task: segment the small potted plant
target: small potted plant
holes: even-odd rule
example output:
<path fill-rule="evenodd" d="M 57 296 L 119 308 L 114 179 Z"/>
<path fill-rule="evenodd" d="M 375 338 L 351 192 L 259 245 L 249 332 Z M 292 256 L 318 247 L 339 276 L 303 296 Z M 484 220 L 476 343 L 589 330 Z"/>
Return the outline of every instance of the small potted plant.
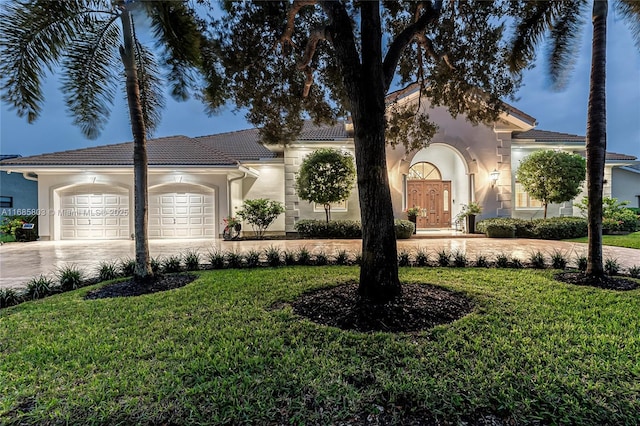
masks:
<path fill-rule="evenodd" d="M 414 224 L 414 234 L 416 234 L 417 224 L 417 217 L 420 211 L 419 207 L 414 206 L 405 210 L 408 217 L 408 220 Z"/>
<path fill-rule="evenodd" d="M 470 202 L 469 204 L 463 204 L 460 212 L 457 217 L 459 220 L 465 217 L 466 221 L 466 225 L 467 233 L 475 233 L 475 221 L 476 215 L 482 214 L 482 208 L 478 203 L 474 202 Z"/>
<path fill-rule="evenodd" d="M 241 221 L 235 217 L 229 216 L 223 219 L 225 226 L 223 233 L 223 239 L 227 240 L 238 239 L 241 229 Z"/>

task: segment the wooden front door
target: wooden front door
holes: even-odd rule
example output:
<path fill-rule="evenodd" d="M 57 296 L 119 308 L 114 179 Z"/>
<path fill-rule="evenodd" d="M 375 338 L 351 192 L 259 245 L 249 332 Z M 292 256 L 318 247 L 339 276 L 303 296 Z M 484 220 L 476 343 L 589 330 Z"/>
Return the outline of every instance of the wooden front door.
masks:
<path fill-rule="evenodd" d="M 451 181 L 414 180 L 407 181 L 408 201 L 408 207 L 418 207 L 420 211 L 417 218 L 416 228 L 447 228 L 451 226 Z"/>

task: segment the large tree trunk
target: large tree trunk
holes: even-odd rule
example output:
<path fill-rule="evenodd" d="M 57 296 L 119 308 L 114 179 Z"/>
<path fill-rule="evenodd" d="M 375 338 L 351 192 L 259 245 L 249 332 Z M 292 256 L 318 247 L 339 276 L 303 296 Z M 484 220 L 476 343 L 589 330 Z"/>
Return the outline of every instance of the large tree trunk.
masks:
<path fill-rule="evenodd" d="M 608 4 L 607 0 L 594 0 L 592 21 L 593 25 L 592 58 L 587 123 L 586 149 L 587 169 L 588 225 L 588 262 L 586 274 L 597 277 L 604 275 L 602 248 L 602 234 L 603 190 L 606 146 L 606 25 Z"/>
<path fill-rule="evenodd" d="M 147 228 L 148 216 L 148 193 L 147 170 L 146 130 L 141 103 L 134 48 L 134 38 L 131 14 L 125 4 L 121 18 L 123 28 L 124 44 L 120 51 L 126 74 L 126 90 L 132 130 L 134 145 L 133 159 L 134 169 L 134 208 L 135 230 L 135 254 L 136 260 L 135 279 L 149 279 L 153 274 L 150 263 Z"/>
<path fill-rule="evenodd" d="M 362 36 L 362 71 L 357 81 L 346 82 L 350 97 L 355 133 L 354 138 L 357 175 L 362 227 L 362 258 L 359 289 L 361 296 L 376 303 L 383 303 L 400 294 L 401 289 L 398 276 L 397 251 L 393 213 L 386 161 L 385 138 L 385 90 L 381 47 L 382 39 L 378 2 L 361 2 L 362 16 L 361 24 Z"/>

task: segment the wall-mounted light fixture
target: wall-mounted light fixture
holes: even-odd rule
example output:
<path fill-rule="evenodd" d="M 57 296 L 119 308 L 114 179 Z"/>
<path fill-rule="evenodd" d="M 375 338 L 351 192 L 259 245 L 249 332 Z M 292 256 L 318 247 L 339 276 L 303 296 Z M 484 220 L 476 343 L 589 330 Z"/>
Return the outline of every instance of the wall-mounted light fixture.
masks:
<path fill-rule="evenodd" d="M 495 170 L 491 172 L 489 176 L 490 177 L 491 187 L 494 188 L 497 183 L 498 179 L 499 179 L 500 173 L 497 169 L 493 169 Z"/>

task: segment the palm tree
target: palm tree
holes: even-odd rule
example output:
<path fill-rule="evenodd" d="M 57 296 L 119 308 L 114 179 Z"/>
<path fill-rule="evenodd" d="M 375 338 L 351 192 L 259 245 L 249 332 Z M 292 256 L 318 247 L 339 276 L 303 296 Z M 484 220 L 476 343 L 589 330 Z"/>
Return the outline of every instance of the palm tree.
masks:
<path fill-rule="evenodd" d="M 588 231 L 588 258 L 587 275 L 598 278 L 604 275 L 602 248 L 602 209 L 606 143 L 606 40 L 608 0 L 593 0 L 592 9 L 593 38 L 589 98 L 587 116 L 586 153 L 587 161 Z M 571 69 L 579 40 L 580 28 L 591 0 L 563 0 L 543 2 L 530 0 L 516 21 L 516 32 L 513 40 L 510 65 L 513 71 L 522 71 L 533 58 L 538 44 L 548 35 L 551 40 L 551 53 L 549 59 L 549 73 L 556 88 L 562 88 Z M 627 19 L 637 43 L 640 48 L 640 3 L 636 0 L 617 0 L 615 4 L 621 15 Z"/>
<path fill-rule="evenodd" d="M 118 84 L 122 82 L 123 72 L 133 137 L 135 240 L 136 263 L 135 278 L 142 279 L 152 277 L 149 254 L 147 228 L 147 161 L 146 138 L 159 122 L 159 112 L 164 103 L 161 95 L 163 82 L 153 52 L 142 44 L 136 33 L 134 17 L 147 20 L 157 44 L 163 46 L 163 65 L 169 68 L 168 77 L 172 85 L 172 95 L 179 100 L 188 99 L 189 89 L 195 87 L 194 68 L 206 65 L 208 74 L 216 71 L 208 61 L 211 55 L 202 55 L 201 42 L 203 40 L 195 12 L 183 2 L 169 1 L 95 0 L 68 0 L 62 1 L 38 0 L 30 2 L 8 2 L 3 5 L 0 15 L 3 25 L 0 30 L 2 98 L 15 108 L 18 115 L 32 122 L 39 117 L 44 99 L 41 86 L 48 71 L 62 70 L 62 88 L 69 111 L 85 136 L 91 139 L 96 138 L 107 123 Z M 204 92 L 211 105 L 220 104 L 220 99 L 211 86 Z"/>

